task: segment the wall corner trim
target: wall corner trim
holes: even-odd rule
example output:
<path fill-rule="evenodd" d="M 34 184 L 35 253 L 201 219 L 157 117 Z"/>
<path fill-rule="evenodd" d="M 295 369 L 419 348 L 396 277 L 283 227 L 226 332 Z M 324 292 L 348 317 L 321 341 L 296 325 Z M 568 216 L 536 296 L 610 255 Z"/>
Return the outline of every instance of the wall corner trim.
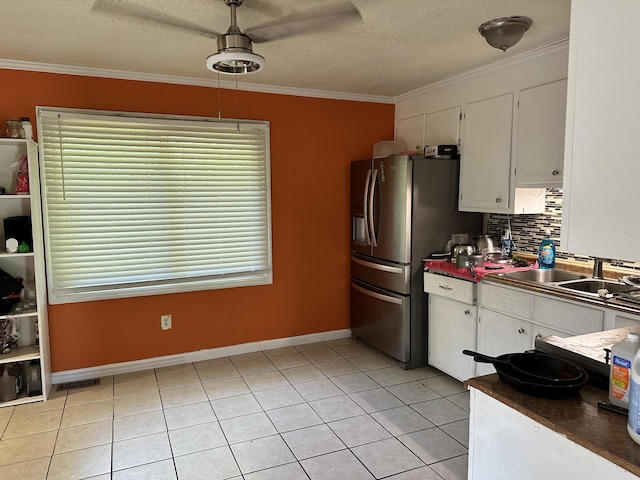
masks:
<path fill-rule="evenodd" d="M 52 372 L 52 384 L 57 384 L 90 379 L 176 365 L 182 364 L 271 349 L 305 344 L 339 339 L 351 337 L 352 333 L 350 329 L 340 329 L 331 331 L 248 343 L 165 356 L 98 366 L 57 372 Z"/>

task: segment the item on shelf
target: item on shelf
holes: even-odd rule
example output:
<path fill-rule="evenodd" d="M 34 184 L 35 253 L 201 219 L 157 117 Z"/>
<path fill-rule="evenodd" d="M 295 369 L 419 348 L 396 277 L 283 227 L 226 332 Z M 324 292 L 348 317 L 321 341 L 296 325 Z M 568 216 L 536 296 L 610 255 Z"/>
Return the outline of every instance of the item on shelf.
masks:
<path fill-rule="evenodd" d="M 4 235 L 6 240 L 13 238 L 18 242 L 18 246 L 16 246 L 16 252 L 18 247 L 23 241 L 32 248 L 33 242 L 31 223 L 31 216 L 19 216 L 7 217 L 3 219 Z"/>
<path fill-rule="evenodd" d="M 23 387 L 23 371 L 21 363 L 8 363 L 6 364 L 0 365 L 0 401 L 8 401 L 15 400 L 21 394 Z"/>
<path fill-rule="evenodd" d="M 28 365 L 28 370 L 26 383 L 27 391 L 27 396 L 34 396 L 42 394 L 42 386 L 41 377 L 40 360 L 31 360 Z"/>
<path fill-rule="evenodd" d="M 21 298 L 21 293 L 23 286 L 21 279 L 19 280 L 13 277 L 6 272 L 0 269 L 0 315 L 6 314 L 10 312 L 15 303 L 19 302 Z"/>
<path fill-rule="evenodd" d="M 30 252 L 30 248 L 28 244 L 24 241 L 22 241 L 18 247 L 18 252 L 22 253 L 26 253 Z"/>
<path fill-rule="evenodd" d="M 18 347 L 18 340 L 21 334 L 18 332 L 16 319 L 12 318 L 0 319 L 0 353 L 5 354 L 15 351 Z"/>
<path fill-rule="evenodd" d="M 19 247 L 18 241 L 14 238 L 8 238 L 5 243 L 6 247 L 6 252 L 9 253 L 16 253 L 18 250 L 18 245 Z"/>
<path fill-rule="evenodd" d="M 5 123 L 6 127 L 5 132 L 6 137 L 13 138 L 23 138 L 23 134 L 22 125 L 20 121 L 16 120 L 6 120 Z"/>
<path fill-rule="evenodd" d="M 29 117 L 21 117 L 21 124 L 23 135 L 22 139 L 23 138 L 30 140 L 33 138 L 33 128 Z"/>
<path fill-rule="evenodd" d="M 26 155 L 21 155 L 19 160 L 16 165 L 17 169 L 16 190 L 17 194 L 30 194 L 29 181 L 28 158 Z"/>

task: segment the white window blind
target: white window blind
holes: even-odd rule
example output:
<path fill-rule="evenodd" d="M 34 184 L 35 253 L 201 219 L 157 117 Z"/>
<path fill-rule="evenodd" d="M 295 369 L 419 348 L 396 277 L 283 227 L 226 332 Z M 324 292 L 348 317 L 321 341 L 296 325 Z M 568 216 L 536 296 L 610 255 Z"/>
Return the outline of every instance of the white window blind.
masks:
<path fill-rule="evenodd" d="M 269 148 L 269 122 L 235 122 L 212 119 L 103 112 L 38 107 L 38 128 L 49 299 L 51 303 L 59 303 L 272 283 Z"/>

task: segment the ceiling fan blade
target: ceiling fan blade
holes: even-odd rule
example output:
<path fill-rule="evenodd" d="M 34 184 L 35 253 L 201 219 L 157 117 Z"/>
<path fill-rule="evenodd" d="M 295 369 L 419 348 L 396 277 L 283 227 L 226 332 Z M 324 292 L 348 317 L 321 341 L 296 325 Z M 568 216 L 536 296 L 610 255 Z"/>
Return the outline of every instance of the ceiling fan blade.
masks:
<path fill-rule="evenodd" d="M 209 37 L 216 38 L 221 34 L 190 22 L 176 18 L 156 10 L 123 0 L 96 0 L 92 8 L 92 12 L 103 14 L 132 18 L 178 29 L 191 33 L 197 33 Z"/>
<path fill-rule="evenodd" d="M 280 19 L 269 22 L 244 30 L 244 33 L 250 37 L 254 43 L 260 43 L 281 38 L 318 31 L 345 21 L 361 20 L 361 16 L 359 10 L 349 1 L 329 5 L 288 15 Z"/>

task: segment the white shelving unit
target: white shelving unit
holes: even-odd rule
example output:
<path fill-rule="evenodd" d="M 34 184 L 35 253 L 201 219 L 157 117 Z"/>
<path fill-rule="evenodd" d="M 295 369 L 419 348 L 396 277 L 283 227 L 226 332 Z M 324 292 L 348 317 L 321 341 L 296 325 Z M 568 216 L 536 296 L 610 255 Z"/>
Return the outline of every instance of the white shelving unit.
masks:
<path fill-rule="evenodd" d="M 8 138 L 0 138 L 0 187 L 5 187 L 5 193 L 0 196 L 0 219 L 16 216 L 31 216 L 33 247 L 30 253 L 5 253 L 5 239 L 3 224 L 0 220 L 0 268 L 15 278 L 23 278 L 24 284 L 35 290 L 35 309 L 12 314 L 0 315 L 0 320 L 10 317 L 16 319 L 20 336 L 17 349 L 7 354 L 0 354 L 0 364 L 22 363 L 24 387 L 20 396 L 16 400 L 0 401 L 1 407 L 46 400 L 51 384 L 48 336 L 47 307 L 40 188 L 37 152 L 37 144 L 31 140 Z M 16 165 L 22 155 L 27 155 L 29 167 L 29 194 L 16 194 Z M 34 360 L 39 360 L 42 386 L 42 395 L 27 396 L 29 363 Z M 36 339 L 36 324 L 38 335 Z"/>

